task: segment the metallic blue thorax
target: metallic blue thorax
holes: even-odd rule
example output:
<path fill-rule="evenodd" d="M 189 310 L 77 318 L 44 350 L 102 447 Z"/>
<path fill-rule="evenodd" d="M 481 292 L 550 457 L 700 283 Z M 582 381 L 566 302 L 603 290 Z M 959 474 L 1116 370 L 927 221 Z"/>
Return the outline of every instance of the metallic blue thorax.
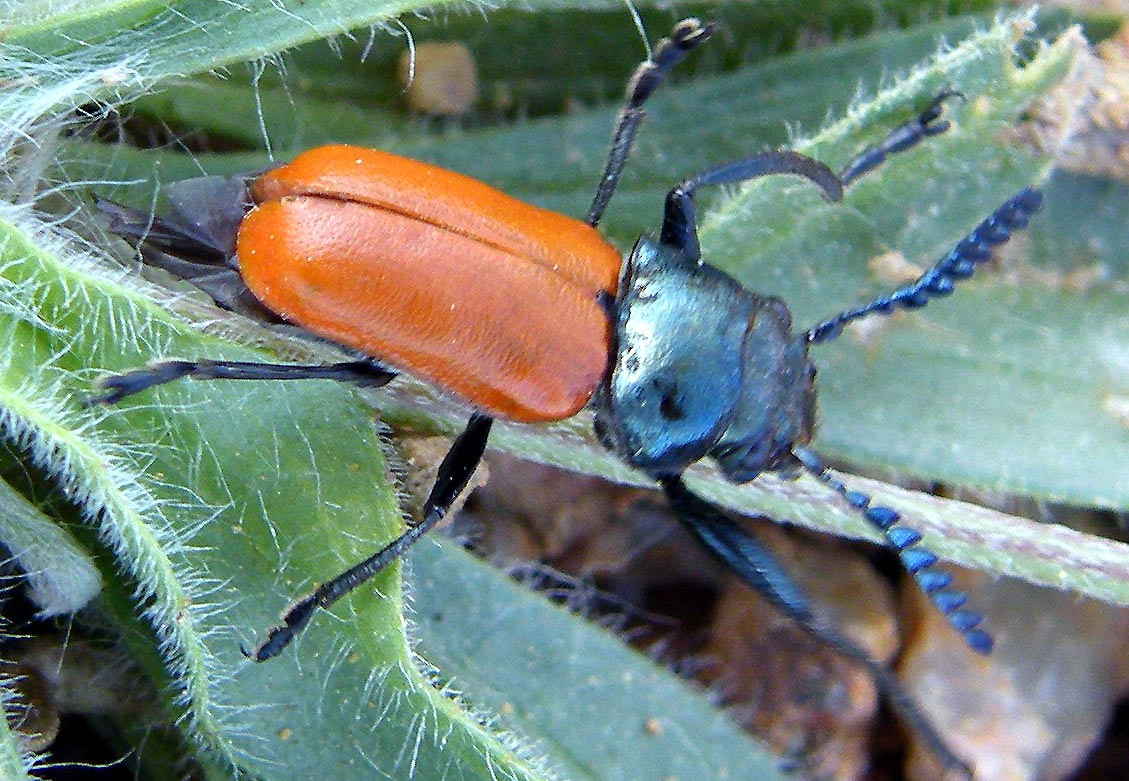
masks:
<path fill-rule="evenodd" d="M 640 237 L 628 257 L 621 275 L 613 318 L 612 367 L 597 395 L 597 430 L 603 442 L 629 463 L 654 477 L 678 475 L 692 463 L 707 456 L 714 458 L 730 481 L 747 483 L 761 472 L 792 466 L 791 448 L 810 441 L 814 415 L 814 371 L 807 357 L 806 342 L 791 333 L 791 316 L 780 300 L 751 293 L 722 271 L 689 259 L 681 249 Z"/>

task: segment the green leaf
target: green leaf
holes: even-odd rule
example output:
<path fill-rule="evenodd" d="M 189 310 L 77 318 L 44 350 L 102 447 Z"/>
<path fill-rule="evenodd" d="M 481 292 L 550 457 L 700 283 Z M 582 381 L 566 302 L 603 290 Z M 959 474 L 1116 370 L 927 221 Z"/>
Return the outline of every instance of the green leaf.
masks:
<path fill-rule="evenodd" d="M 138 601 L 151 625 L 194 739 L 208 752 L 243 770 L 269 777 L 307 777 L 317 770 L 343 773 L 363 765 L 397 776 L 409 766 L 429 776 L 537 778 L 535 764 L 508 748 L 419 676 L 403 635 L 398 576 L 391 571 L 336 610 L 278 660 L 257 666 L 239 655 L 273 619 L 289 597 L 394 535 L 400 519 L 392 494 L 378 478 L 387 472 L 368 411 L 348 391 L 329 383 L 309 383 L 291 397 L 263 384 L 186 384 L 159 390 L 157 398 L 99 413 L 95 428 L 78 403 L 92 389 L 86 363 L 112 371 L 141 363 L 153 352 L 251 358 L 255 353 L 194 334 L 147 300 L 86 268 L 59 265 L 8 224 L 4 279 L 19 286 L 34 317 L 6 321 L 13 357 L 74 372 L 62 385 L 35 385 L 42 376 L 10 361 L 4 372 L 8 431 L 19 431 L 33 457 L 98 524 L 100 536 L 134 586 L 107 594 L 109 612 L 120 615 Z M 654 703 L 657 670 L 630 652 L 607 653 L 610 638 L 530 596 L 522 609 L 553 629 L 525 627 L 531 638 L 566 637 L 555 624 L 569 624 L 568 641 L 536 652 L 547 667 L 597 659 L 621 688 L 624 663 L 639 670 L 621 700 L 630 711 L 695 729 L 698 723 L 725 740 L 717 755 L 761 774 L 766 760 L 732 726 L 669 679 L 663 686 L 678 710 L 639 709 L 641 702 Z M 468 565 L 457 561 L 431 566 L 444 572 Z M 542 718 L 558 706 L 551 700 L 540 702 Z M 611 745 L 623 746 L 624 735 L 604 735 Z M 490 580 L 473 592 L 480 600 Z M 576 752 L 591 745 L 573 740 Z"/>
<path fill-rule="evenodd" d="M 20 745 L 18 735 L 9 724 L 7 719 L 0 719 L 0 777 L 6 781 L 30 781 L 31 777 L 28 770 L 31 763 L 30 758 Z M 9 705 L 15 695 L 10 688 L 8 680 L 0 679 L 0 705 L 4 706 L 4 713 L 9 712 Z"/>
<path fill-rule="evenodd" d="M 831 346 L 814 348 L 819 374 L 821 424 L 817 448 L 833 458 L 928 479 L 1092 506 L 1129 507 L 1123 475 L 1129 463 L 1124 427 L 1101 401 L 1125 386 L 1109 346 L 1125 342 L 1127 305 L 1116 279 L 1083 292 L 1052 288 L 1022 273 L 1023 251 L 1033 240 L 1021 233 L 1005 251 L 1020 273 L 981 271 L 948 300 L 850 332 Z M 968 93 L 966 102 L 950 104 L 951 132 L 899 157 L 852 188 L 843 204 L 828 205 L 809 187 L 772 179 L 756 181 L 704 217 L 702 235 L 703 255 L 753 288 L 787 300 L 798 324 L 809 324 L 897 286 L 871 269 L 871 261 L 897 249 L 922 271 L 1015 191 L 1046 176 L 1047 159 L 1016 144 L 1010 131 L 1030 103 L 1066 78 L 1079 42 L 1070 34 L 1020 69 L 1013 63 L 1017 21 L 982 30 L 853 108 L 847 118 L 796 144 L 838 165 L 950 84 Z M 760 145 L 731 129 L 735 116 L 783 117 L 790 108 L 816 105 L 826 74 L 848 73 L 851 64 L 885 62 L 887 71 L 924 56 L 943 29 L 955 40 L 959 25 L 797 54 L 781 62 L 657 95 L 635 159 L 610 211 L 606 227 L 626 245 L 641 230 L 655 231 L 673 151 L 696 159 L 685 172 Z M 956 561 L 1125 604 L 1129 597 L 1129 581 L 1113 563 L 1127 561 L 1124 545 L 1076 535 L 1043 550 L 1030 548 L 1044 527 L 1030 521 L 856 479 L 913 521 L 940 555 Z M 538 126 L 462 140 L 457 146 L 413 145 L 407 151 L 477 175 L 536 202 L 576 214 L 583 210 L 587 173 L 569 160 L 598 160 L 599 121 L 581 116 L 561 126 Z M 706 466 L 698 490 L 729 507 L 865 538 L 874 535 L 821 487 L 762 478 L 745 487 L 729 486 Z M 590 421 L 583 416 L 546 432 L 504 426 L 494 436 L 495 445 L 528 458 L 629 482 L 640 480 L 590 442 Z M 418 425 L 419 389 L 403 389 L 403 400 L 381 404 L 386 419 Z M 1064 549 L 1091 554 L 1074 578 L 1056 564 Z M 563 150 L 561 159 L 531 171 L 519 162 L 538 155 L 537 146 Z M 1123 240 L 1111 217 L 1101 235 L 1110 245 L 1101 257 L 1115 259 Z M 1076 202 L 1112 215 L 1099 190 Z M 1050 183 L 1048 212 L 1056 207 L 1057 180 Z M 1102 459 L 1087 457 L 1099 443 Z M 983 547 L 989 537 L 997 554 Z"/>
<path fill-rule="evenodd" d="M 429 778 L 541 778 L 542 767 L 571 768 L 577 776 L 615 777 L 614 751 L 651 743 L 637 755 L 700 775 L 719 762 L 750 777 L 773 777 L 771 760 L 713 709 L 653 666 L 574 618 L 527 596 L 505 595 L 540 623 L 522 647 L 536 648 L 541 633 L 570 639 L 537 655 L 556 672 L 580 660 L 595 660 L 609 683 L 596 708 L 614 696 L 639 725 L 653 717 L 714 747 L 710 757 L 687 756 L 677 741 L 657 748 L 641 729 L 636 735 L 604 731 L 604 756 L 589 735 L 541 735 L 560 702 L 543 697 L 521 709 L 526 729 L 516 748 L 421 675 L 406 642 L 398 573 L 395 568 L 318 620 L 320 632 L 309 632 L 280 660 L 256 666 L 239 655 L 239 644 L 252 644 L 290 597 L 395 535 L 401 519 L 369 410 L 347 389 L 319 383 L 304 384 L 293 397 L 261 384 L 182 384 L 109 411 L 83 408 L 98 373 L 128 369 L 158 354 L 207 355 L 249 359 L 261 354 L 194 331 L 169 311 L 200 316 L 199 304 L 90 263 L 83 245 L 41 224 L 28 209 L 8 206 L 0 223 L 3 333 L 12 347 L 0 365 L 4 432 L 98 531 L 92 554 L 117 568 L 99 603 L 105 614 L 119 620 L 125 639 L 159 687 L 173 692 L 166 706 L 200 751 L 198 760 L 213 776 L 227 768 L 261 777 L 350 776 L 358 768 L 395 777 L 411 774 Z M 75 101 L 75 93 L 28 90 L 25 112 Z M 175 59 L 196 32 L 190 24 L 168 51 Z M 94 9 L 68 27 L 104 22 Z M 518 684 L 530 692 L 548 690 L 547 681 Z M 244 324 L 221 326 L 254 340 Z M 112 48 L 121 42 L 91 34 Z M 588 750 L 595 764 L 575 759 Z M 215 51 L 210 65 L 231 53 Z M 590 663 L 575 674 L 592 675 Z M 160 12 L 155 26 L 170 23 Z"/>
<path fill-rule="evenodd" d="M 111 555 L 123 581 L 109 585 L 100 606 L 165 669 L 147 665 L 214 778 L 229 769 L 263 778 L 375 775 L 460 778 L 592 777 L 772 777 L 771 762 L 712 709 L 646 662 L 570 616 L 518 590 L 450 546 L 425 544 L 411 558 L 417 650 L 439 670 L 420 674 L 405 637 L 399 571 L 392 570 L 330 611 L 279 659 L 257 666 L 240 657 L 291 598 L 395 535 L 401 519 L 365 398 L 392 424 L 453 432 L 466 412 L 407 379 L 381 393 L 361 394 L 322 383 L 177 383 L 104 412 L 80 407 L 97 376 L 165 356 L 248 358 L 269 354 L 307 360 L 327 357 L 201 304 L 200 296 L 165 290 L 87 259 L 90 250 L 45 225 L 26 207 L 6 206 L 0 226 L 0 327 L 11 348 L 0 363 L 4 437 L 17 442 L 99 531 L 94 556 Z M 661 93 L 609 218 L 608 233 L 626 247 L 640 230 L 655 230 L 665 189 L 696 168 L 783 142 L 786 120 L 813 126 L 841 112 L 860 80 L 871 86 L 931 55 L 942 33 L 960 45 L 874 96 L 800 146 L 839 164 L 952 83 L 970 96 L 951 109 L 954 131 L 896 160 L 853 190 L 845 204 L 831 208 L 792 183 L 760 182 L 716 206 L 702 225 L 707 256 L 757 288 L 786 296 L 802 324 L 863 299 L 876 288 L 866 261 L 897 246 L 913 261 L 940 253 L 1011 191 L 1045 172 L 1047 161 L 1022 150 L 1006 133 L 1029 102 L 1063 79 L 1073 51 L 1064 42 L 1016 71 L 1010 53 L 1021 18 L 978 28 L 967 20 L 811 51 Z M 989 350 L 1000 312 L 1051 315 L 1037 289 L 1012 293 L 1008 278 L 967 282 L 953 299 L 907 319 L 864 350 L 845 338 L 820 353 L 824 452 L 859 464 L 1124 508 L 1115 474 L 1124 474 L 1124 441 L 1085 477 L 1073 462 L 1016 474 L 976 455 L 984 436 L 1002 441 L 1006 458 L 1020 455 L 1002 425 L 983 434 L 982 396 L 1007 400 L 1030 384 L 1037 350 L 1022 341 Z M 387 17 L 393 6 L 314 3 L 276 5 L 110 3 L 17 18 L 5 42 L 3 108 L 16 126 L 49 137 L 33 120 L 95 97 L 137 94 L 170 75 L 197 73 Z M 325 120 L 330 104 L 302 100 L 280 144 L 308 144 L 304 128 L 320 116 L 326 128 L 463 170 L 544 205 L 581 214 L 600 170 L 614 106 L 498 129 L 465 130 L 417 139 L 401 119 L 356 103 Z M 1020 519 L 853 478 L 852 485 L 883 496 L 925 530 L 949 537 L 933 547 L 964 562 L 1129 603 L 1124 548 L 1065 530 L 1045 534 Z M 71 142 L 61 145 L 59 181 L 122 181 L 136 176 L 166 182 L 199 171 L 253 170 L 263 158 L 143 153 Z M 811 481 L 728 486 L 706 469 L 694 473 L 702 492 L 732 507 L 858 534 L 859 520 Z M 614 479 L 639 480 L 594 444 L 587 415 L 554 427 L 500 427 L 495 447 Z M 923 366 L 957 322 L 927 319 L 952 307 L 974 324 L 943 357 L 941 380 L 959 376 L 977 393 L 935 394 L 938 373 Z M 255 93 L 204 85 L 205 108 L 239 106 L 231 125 L 246 137 Z M 1092 325 L 1067 334 L 1119 333 L 1123 304 L 1111 285 Z M 68 60 L 50 81 L 14 54 L 17 43 Z M 14 182 L 39 173 L 11 154 L 21 143 L 5 136 L 1 145 Z M 144 109 L 189 118 L 171 85 L 168 100 Z M 883 366 L 888 348 L 900 369 L 871 378 L 850 373 Z M 537 49 L 537 24 L 530 40 L 495 39 L 496 47 Z M 581 46 L 586 30 L 563 22 L 567 46 Z M 1081 394 L 1099 382 L 1074 372 L 1068 376 Z M 152 186 L 132 186 L 133 203 L 148 205 Z M 655 736 L 641 728 L 651 718 L 670 728 Z M 1020 347 L 1018 370 L 998 361 Z M 520 733 L 516 741 L 498 738 L 498 727 Z M 79 32 L 95 45 L 84 51 L 74 43 Z M 463 690 L 469 709 L 448 694 Z"/>
<path fill-rule="evenodd" d="M 775 761 L 750 744 L 724 712 L 703 708 L 701 697 L 656 665 L 644 662 L 618 639 L 562 608 L 547 608 L 543 600 L 456 547 L 448 544 L 419 546 L 411 556 L 409 592 L 412 598 L 419 653 L 437 667 L 440 679 L 473 696 L 473 702 L 495 714 L 496 725 L 537 741 L 535 748 L 545 753 L 552 767 L 569 779 L 706 778 L 779 779 Z"/>
<path fill-rule="evenodd" d="M 87 553 L 73 537 L 4 480 L 0 480 L 0 510 L 6 521 L 0 531 L 0 541 L 18 562 L 21 569 L 28 574 L 30 598 L 39 609 L 41 617 L 70 614 L 82 609 L 100 590 L 101 580 L 96 568 Z"/>
<path fill-rule="evenodd" d="M 387 470 L 367 409 L 345 389 L 318 383 L 301 390 L 302 407 L 262 386 L 185 385 L 130 409 L 115 409 L 95 416 L 78 406 L 91 389 L 88 365 L 117 370 L 141 363 L 155 350 L 253 357 L 252 350 L 217 347 L 216 340 L 196 335 L 147 300 L 69 259 L 65 267 L 9 224 L 3 258 L 6 281 L 19 286 L 36 318 L 7 319 L 4 333 L 20 360 L 53 368 L 28 374 L 11 359 L 4 368 L 6 421 L 36 461 L 98 525 L 99 536 L 133 585 L 129 597 L 151 627 L 193 739 L 226 764 L 270 776 L 281 759 L 300 778 L 320 769 L 344 773 L 361 761 L 391 772 L 409 762 L 430 774 L 454 766 L 467 778 L 483 777 L 492 763 L 514 778 L 537 776 L 423 680 L 412 663 L 403 633 L 397 572 L 386 573 L 375 585 L 384 596 L 362 592 L 340 610 L 342 631 L 311 633 L 298 652 L 265 666 L 243 660 L 238 648 L 271 622 L 289 595 L 396 533 L 400 518 L 392 491 L 379 479 Z M 356 717 L 369 712 L 380 728 L 353 734 Z M 405 751 L 410 735 L 429 740 Z M 340 740 L 325 741 L 324 732 L 340 732 Z M 65 371 L 71 376 L 58 382 L 51 375 Z"/>

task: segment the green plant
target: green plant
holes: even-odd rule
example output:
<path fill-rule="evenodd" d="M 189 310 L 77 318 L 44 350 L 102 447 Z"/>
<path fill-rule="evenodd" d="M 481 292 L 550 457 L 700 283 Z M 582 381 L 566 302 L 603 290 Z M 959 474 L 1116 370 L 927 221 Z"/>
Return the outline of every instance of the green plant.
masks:
<path fill-rule="evenodd" d="M 66 597 L 39 606 L 60 613 L 76 609 L 76 572 L 101 575 L 103 589 L 92 606 L 161 695 L 163 718 L 180 729 L 149 738 L 148 752 L 186 752 L 209 775 L 271 778 L 370 775 L 464 778 L 776 777 L 772 762 L 718 713 L 672 678 L 578 619 L 527 594 L 450 545 L 425 544 L 411 557 L 408 584 L 420 620 L 409 646 L 399 570 L 325 615 L 282 659 L 254 666 L 238 654 L 297 592 L 388 539 L 401 524 L 387 457 L 372 424 L 370 402 L 391 427 L 452 432 L 461 413 L 418 383 L 397 381 L 387 392 L 364 394 L 321 384 L 179 383 L 118 409 L 90 410 L 80 405 L 98 375 L 177 355 L 312 357 L 315 352 L 203 305 L 199 297 L 144 281 L 102 259 L 104 236 L 79 237 L 89 207 L 75 199 L 88 189 L 147 205 L 157 181 L 261 166 L 263 154 L 184 154 L 174 149 L 139 151 L 61 135 L 72 109 L 132 102 L 133 114 L 244 145 L 271 136 L 277 157 L 331 137 L 379 146 L 462 170 L 542 205 L 579 215 L 598 172 L 622 78 L 639 55 L 623 11 L 508 13 L 458 22 L 487 62 L 513 50 L 578 51 L 577 73 L 538 72 L 527 102 L 535 111 L 581 94 L 598 107 L 546 119 L 431 135 L 366 101 L 369 77 L 323 45 L 299 53 L 283 86 L 272 83 L 275 55 L 289 47 L 408 12 L 412 5 L 309 2 L 292 7 L 108 2 L 57 9 L 28 2 L 14 14 L 0 53 L 0 146 L 6 201 L 0 209 L 0 328 L 9 347 L 0 363 L 0 430 L 8 449 L 0 463 L 15 492 L 0 502 L 8 518 L 73 536 L 74 544 L 20 545 L 5 518 L 0 535 L 20 561 Z M 840 207 L 784 182 L 760 181 L 704 209 L 703 253 L 751 286 L 782 296 L 805 323 L 885 286 L 867 264 L 895 247 L 915 263 L 929 261 L 1014 190 L 1051 172 L 1049 157 L 1010 131 L 1071 74 L 1079 39 L 1068 33 L 1017 67 L 1013 56 L 1032 20 L 1023 14 L 999 19 L 956 17 L 741 66 L 658 95 L 632 164 L 609 215 L 608 232 L 623 245 L 656 225 L 661 197 L 678 173 L 784 141 L 788 121 L 823 129 L 793 142 L 835 165 L 950 83 L 970 96 L 952 109 L 954 131 L 858 186 Z M 990 276 L 897 328 L 821 352 L 821 451 L 844 461 L 962 485 L 1104 508 L 1129 507 L 1129 437 L 1115 400 L 1129 398 L 1129 379 L 1111 351 L 1128 342 L 1124 294 L 1115 283 L 1080 290 L 1023 274 Z M 962 563 L 1129 604 L 1125 549 L 1087 535 L 1048 531 L 1016 517 L 861 479 L 856 484 L 913 517 L 938 552 Z M 817 483 L 764 480 L 735 489 L 705 469 L 695 474 L 702 493 L 730 507 L 860 536 L 866 530 Z M 497 431 L 496 446 L 516 454 L 621 481 L 640 480 L 597 447 L 584 417 L 555 426 Z M 1048 246 L 1090 224 L 1082 201 L 1055 207 L 1055 188 L 1082 186 L 1069 179 L 1051 181 L 1047 219 L 1034 226 L 1029 245 Z M 845 3 L 834 13 L 813 2 L 805 15 L 777 9 L 778 29 L 828 13 L 827 29 L 842 34 L 861 11 Z M 1047 271 L 1062 276 L 1094 258 L 1057 257 Z M 889 16 L 936 13 L 912 3 L 889 3 Z M 624 64 L 597 47 L 605 23 Z M 733 25 L 746 48 L 767 47 L 772 37 L 756 38 Z M 1115 258 L 1124 240 L 1107 228 L 1105 257 Z M 657 737 L 641 727 L 651 717 L 672 725 Z M 656 13 L 648 26 L 653 35 L 670 22 Z M 228 81 L 195 75 L 230 68 Z M 848 104 L 861 78 L 866 96 Z M 242 80 L 242 61 L 261 63 Z"/>

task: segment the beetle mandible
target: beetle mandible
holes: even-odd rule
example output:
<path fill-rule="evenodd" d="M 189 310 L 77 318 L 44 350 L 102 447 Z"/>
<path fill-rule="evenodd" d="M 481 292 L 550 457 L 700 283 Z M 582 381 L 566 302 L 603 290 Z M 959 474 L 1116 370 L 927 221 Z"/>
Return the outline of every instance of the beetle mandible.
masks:
<path fill-rule="evenodd" d="M 600 442 L 660 484 L 680 522 L 710 553 L 811 635 L 864 667 L 947 767 L 972 775 L 887 670 L 815 614 L 790 576 L 748 532 L 686 486 L 681 475 L 692 463 L 711 457 L 729 481 L 745 484 L 765 472 L 810 473 L 836 492 L 884 536 L 918 584 L 976 653 L 989 653 L 993 642 L 950 579 L 898 513 L 843 485 L 807 447 L 814 433 L 816 393 L 809 346 L 836 338 L 846 323 L 877 313 L 916 308 L 950 292 L 1041 207 L 1041 193 L 1030 187 L 1010 198 L 913 283 L 796 333 L 784 302 L 745 289 L 731 277 L 701 260 L 693 203 L 696 189 L 785 173 L 808 180 L 830 201 L 841 201 L 844 188 L 906 149 L 949 129 L 941 114 L 953 90 L 944 90 L 922 111 L 837 171 L 794 150 L 767 151 L 708 169 L 682 181 L 667 194 L 659 238 L 641 237 L 624 257 L 595 231 L 616 188 L 649 97 L 686 54 L 709 38 L 715 26 L 687 18 L 638 66 L 630 82 L 598 189 L 583 222 L 525 204 L 459 174 L 381 152 L 347 146 L 321 146 L 257 177 L 191 179 L 165 188 L 174 214 L 162 219 L 99 200 L 113 230 L 141 245 L 145 259 L 196 283 L 223 307 L 302 329 L 345 348 L 357 358 L 332 365 L 299 365 L 175 359 L 104 379 L 96 402 L 111 403 L 175 379 L 329 379 L 369 386 L 386 384 L 401 370 L 429 381 L 467 403 L 475 411 L 443 460 L 420 522 L 361 562 L 292 604 L 249 656 L 260 661 L 276 656 L 314 616 L 394 561 L 441 520 L 469 480 L 485 450 L 493 418 L 532 423 L 564 419 L 591 404 Z M 491 279 L 468 296 L 466 279 Z"/>

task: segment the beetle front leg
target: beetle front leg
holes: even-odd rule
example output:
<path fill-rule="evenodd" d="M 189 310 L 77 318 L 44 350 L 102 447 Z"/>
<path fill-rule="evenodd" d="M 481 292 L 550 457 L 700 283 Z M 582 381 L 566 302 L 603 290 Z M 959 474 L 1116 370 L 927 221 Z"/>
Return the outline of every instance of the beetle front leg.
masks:
<path fill-rule="evenodd" d="M 481 460 L 487 443 L 493 419 L 476 413 L 470 419 L 465 429 L 456 439 L 440 465 L 436 481 L 424 506 L 424 519 L 417 525 L 413 526 L 373 555 L 330 580 L 318 586 L 313 592 L 291 604 L 282 615 L 280 624 L 269 630 L 266 639 L 252 650 L 243 652 L 247 657 L 260 662 L 277 656 L 308 623 L 317 609 L 328 607 L 390 565 L 444 518 L 456 498 L 462 493 Z"/>
<path fill-rule="evenodd" d="M 753 537 L 713 505 L 691 492 L 680 477 L 667 477 L 659 480 L 678 519 L 706 550 L 779 611 L 816 640 L 867 670 L 880 691 L 922 739 L 926 747 L 944 766 L 968 779 L 973 777 L 971 768 L 959 758 L 896 678 L 884 667 L 876 662 L 862 649 L 813 613 L 803 592 L 777 560 Z"/>
<path fill-rule="evenodd" d="M 770 175 L 790 174 L 807 179 L 822 189 L 829 201 L 836 202 L 842 200 L 842 187 L 835 173 L 822 163 L 810 157 L 791 150 L 775 150 L 761 153 L 706 169 L 682 181 L 669 192 L 666 198 L 660 243 L 680 249 L 689 259 L 697 261 L 700 257 L 696 225 L 694 194 L 699 187 L 738 183 Z"/>
<path fill-rule="evenodd" d="M 645 116 L 644 104 L 665 79 L 669 73 L 689 52 L 708 39 L 716 27 L 713 23 L 703 24 L 695 18 L 688 18 L 676 23 L 669 37 L 659 42 L 650 58 L 638 66 L 629 81 L 624 104 L 621 110 L 605 166 L 595 195 L 585 220 L 589 225 L 597 226 L 615 190 L 630 152 L 638 128 Z"/>
<path fill-rule="evenodd" d="M 953 97 L 964 97 L 962 94 L 948 87 L 938 95 L 927 108 L 915 117 L 889 132 L 883 141 L 865 149 L 849 162 L 838 175 L 841 182 L 844 187 L 881 165 L 889 155 L 901 152 L 913 147 L 928 137 L 942 134 L 950 128 L 950 123 L 940 118 L 943 112 L 945 101 Z"/>
<path fill-rule="evenodd" d="M 875 169 L 891 155 L 911 148 L 927 137 L 941 134 L 950 128 L 948 121 L 940 119 L 945 100 L 961 94 L 947 89 L 936 97 L 930 105 L 913 119 L 892 130 L 881 143 L 869 147 L 857 156 L 837 175 L 820 161 L 791 150 L 769 151 L 713 167 L 688 178 L 671 190 L 667 196 L 660 242 L 680 248 L 688 257 L 698 260 L 699 252 L 695 218 L 694 195 L 696 189 L 703 186 L 733 184 L 769 175 L 788 174 L 804 177 L 819 186 L 830 201 L 839 202 L 845 188 L 863 175 Z"/>

